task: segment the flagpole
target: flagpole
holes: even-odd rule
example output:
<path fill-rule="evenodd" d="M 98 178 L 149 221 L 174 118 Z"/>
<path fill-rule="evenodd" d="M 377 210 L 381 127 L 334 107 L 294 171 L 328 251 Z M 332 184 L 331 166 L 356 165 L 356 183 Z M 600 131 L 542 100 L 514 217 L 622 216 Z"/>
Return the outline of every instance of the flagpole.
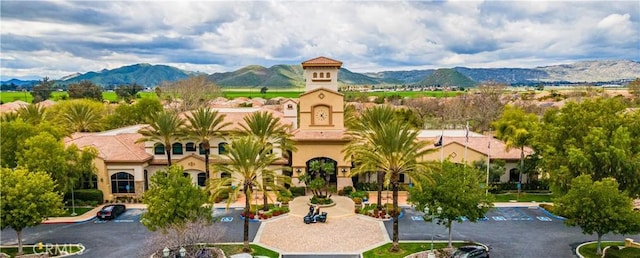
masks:
<path fill-rule="evenodd" d="M 490 165 L 490 146 L 491 138 L 490 134 L 488 138 L 488 142 L 487 161 L 486 178 L 485 196 L 486 195 L 488 195 L 489 183 Z"/>
<path fill-rule="evenodd" d="M 466 167 L 467 161 L 467 151 L 469 136 L 469 123 L 467 120 L 466 125 L 465 143 L 464 155 L 464 159 L 463 161 Z"/>

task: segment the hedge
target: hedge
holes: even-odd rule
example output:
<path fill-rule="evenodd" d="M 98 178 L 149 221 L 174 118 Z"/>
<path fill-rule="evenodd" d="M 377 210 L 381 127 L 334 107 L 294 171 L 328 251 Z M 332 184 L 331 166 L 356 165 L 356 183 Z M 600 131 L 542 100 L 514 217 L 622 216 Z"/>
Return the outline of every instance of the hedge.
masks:
<path fill-rule="evenodd" d="M 305 187 L 290 187 L 289 189 L 291 193 L 294 198 L 300 196 L 304 196 L 305 194 Z"/>
<path fill-rule="evenodd" d="M 83 201 L 88 202 L 94 201 L 98 203 L 102 203 L 104 199 L 103 198 L 103 193 L 101 190 L 95 189 L 77 189 L 79 190 L 74 190 L 74 199 Z M 65 194 L 64 199 L 67 200 L 71 200 L 72 196 L 71 192 L 69 192 Z"/>

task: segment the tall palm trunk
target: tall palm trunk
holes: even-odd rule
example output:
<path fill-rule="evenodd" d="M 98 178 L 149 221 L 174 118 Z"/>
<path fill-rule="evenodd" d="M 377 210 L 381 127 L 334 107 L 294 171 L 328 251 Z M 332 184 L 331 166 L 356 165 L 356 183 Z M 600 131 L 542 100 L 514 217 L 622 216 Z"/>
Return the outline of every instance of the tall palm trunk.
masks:
<path fill-rule="evenodd" d="M 398 208 L 398 184 L 397 179 L 395 174 L 392 179 L 393 203 L 393 241 L 392 239 L 393 243 L 391 250 L 393 252 L 399 251 L 399 226 L 398 219 L 399 215 Z"/>
<path fill-rule="evenodd" d="M 210 143 L 207 141 L 203 141 L 202 143 L 202 147 L 205 148 L 205 153 L 204 151 L 205 159 L 205 172 L 207 180 L 209 177 L 210 179 L 210 170 L 209 166 L 210 162 L 209 158 L 210 152 Z"/>
<path fill-rule="evenodd" d="M 165 151 L 167 156 L 168 162 L 168 164 L 169 168 L 172 164 L 171 155 L 171 146 L 167 148 L 166 146 L 166 151 Z"/>
<path fill-rule="evenodd" d="M 382 190 L 384 186 L 384 174 L 382 171 L 378 171 L 377 174 L 377 186 L 378 184 L 377 191 L 377 208 L 378 210 L 382 210 Z"/>
<path fill-rule="evenodd" d="M 245 208 L 244 212 L 245 216 L 244 223 L 243 246 L 243 252 L 245 252 L 250 253 L 251 251 L 249 244 L 249 216 L 250 210 L 249 187 L 245 184 L 243 191 L 244 189 L 245 199 Z"/>

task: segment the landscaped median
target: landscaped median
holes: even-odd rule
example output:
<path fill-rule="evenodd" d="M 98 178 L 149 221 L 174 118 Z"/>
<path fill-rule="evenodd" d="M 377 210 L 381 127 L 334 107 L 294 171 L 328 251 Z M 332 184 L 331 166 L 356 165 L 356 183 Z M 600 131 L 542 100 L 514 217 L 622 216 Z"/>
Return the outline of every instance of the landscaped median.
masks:
<path fill-rule="evenodd" d="M 417 257 L 423 257 L 419 255 L 431 250 L 432 241 L 399 241 L 400 252 L 392 253 L 388 251 L 390 250 L 392 243 L 387 243 L 376 248 L 367 251 L 362 254 L 362 258 L 394 258 Z M 437 253 L 436 257 L 444 257 L 440 254 L 447 258 L 452 250 L 447 248 L 448 244 L 448 241 L 443 241 L 439 240 L 433 242 L 433 249 Z M 474 242 L 456 241 L 452 241 L 453 247 L 457 247 L 471 245 L 478 245 L 487 248 L 486 245 Z"/>
<path fill-rule="evenodd" d="M 580 258 L 599 258 L 603 257 L 608 258 L 638 257 L 640 257 L 640 248 L 629 247 L 625 247 L 625 243 L 621 241 L 602 241 L 601 246 L 603 249 L 603 255 L 596 254 L 597 244 L 597 241 L 587 242 L 580 245 L 576 248 L 576 252 Z"/>
<path fill-rule="evenodd" d="M 60 244 L 44 243 L 40 243 L 36 245 L 23 245 L 23 257 L 41 257 L 41 255 L 48 254 L 47 258 L 48 257 L 67 257 L 76 255 L 80 255 L 84 252 L 85 248 L 82 244 Z M 9 257 L 16 257 L 18 250 L 18 246 L 0 246 L 0 253 Z"/>

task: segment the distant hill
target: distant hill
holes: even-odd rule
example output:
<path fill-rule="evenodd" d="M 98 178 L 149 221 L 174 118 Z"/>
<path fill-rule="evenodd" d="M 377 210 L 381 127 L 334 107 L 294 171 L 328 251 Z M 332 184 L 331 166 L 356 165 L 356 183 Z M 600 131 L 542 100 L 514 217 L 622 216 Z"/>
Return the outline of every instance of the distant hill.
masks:
<path fill-rule="evenodd" d="M 640 77 L 640 62 L 625 60 L 605 60 L 601 61 L 589 61 L 533 68 L 476 68 L 458 67 L 447 69 L 433 69 L 402 71 L 387 71 L 364 73 L 358 73 L 352 72 L 345 68 L 341 68 L 338 77 L 339 84 L 372 85 L 387 84 L 396 85 L 431 84 L 448 85 L 457 84 L 462 87 L 469 87 L 478 83 L 491 82 L 516 85 L 557 82 L 603 82 L 628 81 Z M 163 82 L 174 82 L 199 73 L 181 70 L 174 67 L 163 65 L 137 64 L 113 69 L 81 74 L 75 73 L 56 80 L 57 84 L 66 85 L 84 80 L 89 80 L 104 87 L 135 83 L 148 87 L 153 87 Z M 255 87 L 288 88 L 304 86 L 303 71 L 301 65 L 275 65 L 268 68 L 257 65 L 250 65 L 235 71 L 209 74 L 208 79 L 222 87 Z M 15 88 L 19 86 L 29 88 L 38 81 L 23 81 L 14 79 L 7 81 L 2 81 L 2 89 Z"/>
<path fill-rule="evenodd" d="M 162 82 L 167 81 L 172 82 L 189 77 L 194 72 L 187 72 L 171 66 L 161 65 L 139 64 L 133 64 L 135 65 L 125 66 L 110 70 L 104 70 L 97 72 L 90 72 L 78 75 L 66 80 L 62 80 L 58 81 L 59 84 L 66 85 L 79 82 L 83 80 L 88 80 L 96 84 L 104 86 L 115 86 L 125 84 L 131 84 L 135 83 L 147 87 L 153 87 L 158 85 Z"/>
<path fill-rule="evenodd" d="M 417 84 L 428 86 L 456 86 L 464 88 L 472 87 L 478 84 L 473 80 L 463 74 L 459 72 L 454 69 L 436 69 L 432 74 L 428 76 Z"/>

